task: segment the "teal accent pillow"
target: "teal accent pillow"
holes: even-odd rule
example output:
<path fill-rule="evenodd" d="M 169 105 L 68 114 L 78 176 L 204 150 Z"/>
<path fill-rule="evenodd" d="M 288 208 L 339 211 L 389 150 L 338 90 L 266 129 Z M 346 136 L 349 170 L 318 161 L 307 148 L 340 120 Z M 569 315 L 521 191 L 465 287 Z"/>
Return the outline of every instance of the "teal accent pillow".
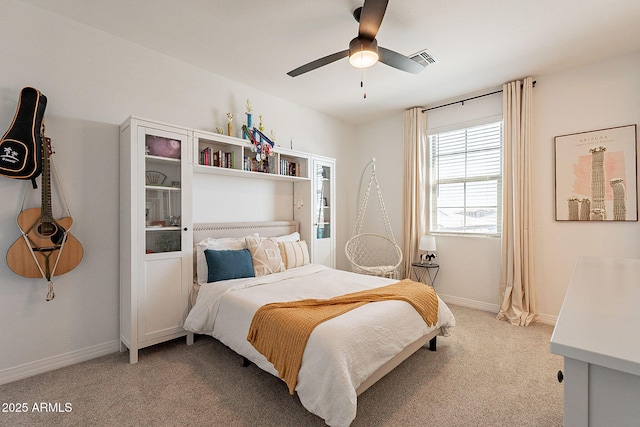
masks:
<path fill-rule="evenodd" d="M 251 255 L 248 249 L 234 250 L 218 250 L 206 249 L 204 252 L 208 268 L 208 282 L 213 282 L 231 279 L 251 277 L 255 277 L 255 273 L 253 267 Z"/>

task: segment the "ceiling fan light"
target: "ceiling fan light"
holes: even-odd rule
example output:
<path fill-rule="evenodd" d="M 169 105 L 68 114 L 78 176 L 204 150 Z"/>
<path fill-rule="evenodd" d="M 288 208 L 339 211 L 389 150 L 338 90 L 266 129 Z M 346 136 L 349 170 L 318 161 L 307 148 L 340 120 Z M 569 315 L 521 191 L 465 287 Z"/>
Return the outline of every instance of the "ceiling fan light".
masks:
<path fill-rule="evenodd" d="M 375 64 L 379 60 L 377 42 L 375 39 L 371 41 L 358 38 L 354 38 L 350 43 L 349 50 L 349 61 L 351 65 L 357 68 L 366 68 Z"/>
<path fill-rule="evenodd" d="M 377 53 L 372 51 L 367 50 L 363 50 L 354 53 L 349 57 L 349 61 L 351 65 L 357 68 L 365 68 L 369 67 L 373 65 L 378 61 L 379 57 Z"/>

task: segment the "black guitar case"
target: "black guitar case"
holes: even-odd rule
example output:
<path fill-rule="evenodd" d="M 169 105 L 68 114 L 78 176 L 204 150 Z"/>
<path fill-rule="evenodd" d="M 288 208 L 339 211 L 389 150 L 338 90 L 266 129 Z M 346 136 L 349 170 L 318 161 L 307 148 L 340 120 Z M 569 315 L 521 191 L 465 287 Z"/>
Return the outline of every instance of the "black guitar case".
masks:
<path fill-rule="evenodd" d="M 21 92 L 17 110 L 13 122 L 0 141 L 0 174 L 11 178 L 31 180 L 35 189 L 36 185 L 35 179 L 42 173 L 42 123 L 47 102 L 47 98 L 37 89 L 30 87 L 24 87 Z"/>

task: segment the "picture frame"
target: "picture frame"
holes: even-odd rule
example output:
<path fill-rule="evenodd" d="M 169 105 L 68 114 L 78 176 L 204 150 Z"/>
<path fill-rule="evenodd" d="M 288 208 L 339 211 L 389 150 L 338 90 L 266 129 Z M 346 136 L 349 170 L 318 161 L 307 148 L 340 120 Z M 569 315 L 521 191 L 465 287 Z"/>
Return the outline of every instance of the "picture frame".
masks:
<path fill-rule="evenodd" d="M 557 136 L 554 138 L 555 152 L 555 221 L 594 221 L 603 222 L 638 221 L 637 162 L 637 124 L 629 125 Z"/>
<path fill-rule="evenodd" d="M 145 205 L 145 225 L 149 226 L 153 225 L 164 218 L 164 209 L 162 205 L 162 200 L 155 198 L 151 198 L 146 200 Z"/>
<path fill-rule="evenodd" d="M 181 159 L 181 141 L 177 140 L 154 135 L 148 134 L 145 137 L 145 154 L 153 156 L 162 157 L 173 159 Z"/>
<path fill-rule="evenodd" d="M 152 201 L 146 201 L 145 206 L 145 223 L 147 226 L 151 225 L 151 222 L 155 220 L 156 216 L 156 205 L 157 204 Z"/>

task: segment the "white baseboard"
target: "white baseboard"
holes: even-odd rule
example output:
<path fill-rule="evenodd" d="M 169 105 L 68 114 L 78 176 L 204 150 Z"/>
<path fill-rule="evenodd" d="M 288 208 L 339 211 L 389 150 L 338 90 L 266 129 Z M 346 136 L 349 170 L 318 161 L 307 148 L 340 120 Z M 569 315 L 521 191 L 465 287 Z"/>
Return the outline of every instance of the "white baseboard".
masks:
<path fill-rule="evenodd" d="M 5 384 L 39 374 L 82 362 L 106 355 L 114 353 L 119 351 L 120 345 L 119 341 L 112 341 L 83 349 L 55 356 L 14 367 L 0 370 L 0 385 Z"/>
<path fill-rule="evenodd" d="M 497 314 L 501 307 L 497 304 L 492 304 L 454 296 L 438 294 L 445 303 L 463 306 L 464 307 L 472 308 Z M 545 314 L 539 314 L 539 322 L 544 324 L 555 325 L 557 320 L 557 316 Z"/>
<path fill-rule="evenodd" d="M 557 316 L 546 314 L 539 314 L 539 322 L 546 324 L 553 325 L 555 326 L 557 322 Z"/>
<path fill-rule="evenodd" d="M 445 303 L 463 306 L 464 307 L 472 308 L 484 311 L 492 312 L 497 314 L 499 311 L 499 305 L 473 300 L 454 296 L 439 294 L 438 295 Z"/>

